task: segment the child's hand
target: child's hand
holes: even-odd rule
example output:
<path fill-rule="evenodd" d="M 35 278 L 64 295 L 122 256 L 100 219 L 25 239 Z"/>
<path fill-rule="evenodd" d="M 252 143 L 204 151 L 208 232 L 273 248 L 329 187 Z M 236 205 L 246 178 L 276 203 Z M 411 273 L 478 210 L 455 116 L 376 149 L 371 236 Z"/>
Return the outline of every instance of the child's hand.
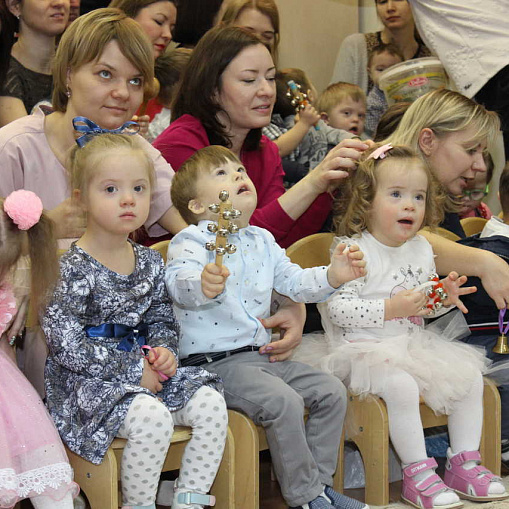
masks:
<path fill-rule="evenodd" d="M 226 281 L 230 274 L 228 270 L 225 266 L 221 266 L 211 263 L 205 266 L 202 272 L 201 279 L 201 285 L 203 293 L 207 298 L 213 299 L 224 290 Z"/>
<path fill-rule="evenodd" d="M 358 278 L 366 274 L 365 267 L 367 263 L 363 260 L 364 254 L 357 245 L 352 245 L 347 249 L 345 243 L 339 243 L 336 247 L 331 258 L 331 263 L 329 266 L 327 274 L 328 282 L 332 287 L 337 288 L 344 283 Z"/>
<path fill-rule="evenodd" d="M 154 347 L 149 351 L 148 356 L 148 361 L 152 366 L 154 370 L 159 371 L 166 375 L 167 377 L 171 377 L 175 375 L 177 368 L 177 363 L 176 359 L 174 355 L 171 351 L 164 347 Z"/>
<path fill-rule="evenodd" d="M 150 364 L 148 360 L 144 358 L 144 363 L 143 374 L 140 382 L 140 386 L 145 388 L 149 390 L 155 394 L 161 391 L 163 387 L 159 380 L 159 376 Z"/>
<path fill-rule="evenodd" d="M 447 298 L 444 303 L 445 306 L 455 305 L 464 313 L 469 312 L 460 299 L 459 296 L 474 293 L 478 290 L 475 286 L 471 287 L 459 288 L 467 281 L 467 277 L 463 275 L 461 277 L 455 272 L 451 272 L 447 277 L 441 280 L 442 283 L 447 294 Z"/>
<path fill-rule="evenodd" d="M 134 115 L 131 120 L 138 123 L 139 127 L 139 134 L 143 136 L 145 138 L 147 138 L 150 121 L 150 116 L 148 115 L 144 115 L 140 116 Z"/>
<path fill-rule="evenodd" d="M 320 115 L 316 110 L 311 104 L 307 104 L 304 109 L 301 110 L 300 109 L 295 118 L 296 122 L 300 122 L 305 124 L 309 127 L 315 125 L 320 119 Z"/>
<path fill-rule="evenodd" d="M 423 316 L 428 314 L 432 311 L 425 307 L 428 301 L 428 297 L 421 291 L 411 290 L 404 290 L 399 292 L 391 298 L 385 300 L 385 320 L 390 320 L 394 318 L 404 318 L 412 316 Z"/>

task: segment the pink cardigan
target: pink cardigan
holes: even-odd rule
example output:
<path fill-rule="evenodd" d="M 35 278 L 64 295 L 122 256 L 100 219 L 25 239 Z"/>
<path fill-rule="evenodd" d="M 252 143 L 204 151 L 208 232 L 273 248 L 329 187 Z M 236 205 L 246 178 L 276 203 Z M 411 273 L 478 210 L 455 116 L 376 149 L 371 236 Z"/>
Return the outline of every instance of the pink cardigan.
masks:
<path fill-rule="evenodd" d="M 285 191 L 283 184 L 283 178 L 284 174 L 277 146 L 266 137 L 262 136 L 260 149 L 255 151 L 241 151 L 241 160 L 245 167 L 257 190 L 258 198 L 258 205 L 251 219 L 250 224 L 265 228 L 273 234 L 277 242 L 283 247 L 287 247 L 297 240 L 320 230 L 331 209 L 332 199 L 328 194 L 324 193 L 317 198 L 308 209 L 297 220 L 293 220 L 283 209 L 279 203 L 278 199 Z M 210 144 L 206 131 L 199 120 L 192 116 L 186 114 L 175 121 L 152 143 L 177 172 L 183 162 L 198 150 Z"/>

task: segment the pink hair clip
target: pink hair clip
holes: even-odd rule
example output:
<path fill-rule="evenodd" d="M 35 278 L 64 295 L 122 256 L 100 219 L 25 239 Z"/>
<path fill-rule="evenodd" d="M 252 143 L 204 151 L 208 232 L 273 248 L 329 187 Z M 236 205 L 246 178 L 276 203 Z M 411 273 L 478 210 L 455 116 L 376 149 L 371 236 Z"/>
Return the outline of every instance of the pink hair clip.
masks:
<path fill-rule="evenodd" d="M 386 157 L 386 153 L 393 148 L 391 143 L 389 143 L 379 147 L 370 154 L 367 159 L 371 159 L 372 158 L 376 160 L 379 159 L 383 159 Z"/>
<path fill-rule="evenodd" d="M 31 191 L 21 189 L 13 192 L 4 200 L 4 211 L 12 220 L 17 225 L 20 230 L 28 230 L 39 221 L 43 210 L 43 204 L 39 197 Z"/>

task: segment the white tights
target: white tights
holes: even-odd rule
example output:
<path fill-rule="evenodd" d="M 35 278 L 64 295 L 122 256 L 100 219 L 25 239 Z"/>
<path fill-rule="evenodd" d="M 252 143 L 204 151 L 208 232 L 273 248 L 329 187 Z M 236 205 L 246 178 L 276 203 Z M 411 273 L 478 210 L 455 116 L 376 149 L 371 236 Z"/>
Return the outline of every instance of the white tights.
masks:
<path fill-rule="evenodd" d="M 151 506 L 155 501 L 158 483 L 161 471 L 171 440 L 174 425 L 192 426 L 192 437 L 187 444 L 183 456 L 179 476 L 179 486 L 190 491 L 197 491 L 204 494 L 208 493 L 216 475 L 223 453 L 227 430 L 227 412 L 224 398 L 216 391 L 205 386 L 198 389 L 183 409 L 170 413 L 162 402 L 146 394 L 137 395 L 131 404 L 123 424 L 117 435 L 128 440 L 123 452 L 121 467 L 121 480 L 124 505 L 137 506 Z"/>
<path fill-rule="evenodd" d="M 387 379 L 385 391 L 380 394 L 387 406 L 389 422 L 389 430 L 391 441 L 403 464 L 407 465 L 413 463 L 424 460 L 427 456 L 425 447 L 424 436 L 419 410 L 419 390 L 416 382 L 407 372 L 395 369 Z M 483 409 L 482 405 L 483 385 L 481 373 L 474 382 L 470 391 L 465 398 L 457 403 L 454 410 L 448 417 L 448 424 L 451 447 L 454 454 L 464 451 L 475 451 L 479 448 L 482 426 Z"/>
<path fill-rule="evenodd" d="M 35 509 L 73 509 L 73 501 L 72 494 L 68 491 L 62 500 L 55 500 L 48 496 L 44 496 L 42 495 L 30 498 L 31 502 Z"/>

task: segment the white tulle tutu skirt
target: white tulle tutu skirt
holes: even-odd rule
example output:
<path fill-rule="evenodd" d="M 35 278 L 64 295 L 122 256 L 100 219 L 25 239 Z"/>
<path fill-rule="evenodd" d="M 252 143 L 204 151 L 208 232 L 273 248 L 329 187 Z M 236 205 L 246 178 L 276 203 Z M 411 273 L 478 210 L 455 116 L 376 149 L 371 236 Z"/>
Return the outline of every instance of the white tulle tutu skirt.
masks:
<path fill-rule="evenodd" d="M 477 378 L 480 372 L 484 372 L 490 361 L 485 356 L 483 350 L 450 338 L 458 331 L 453 322 L 444 327 L 440 325 L 432 325 L 410 335 L 399 335 L 376 340 L 349 342 L 338 342 L 330 341 L 326 334 L 311 334 L 305 335 L 292 360 L 304 362 L 324 371 L 335 375 L 342 380 L 352 393 L 362 396 L 370 394 L 380 395 L 384 393 L 387 380 L 395 369 L 404 371 L 411 375 L 417 383 L 421 394 L 427 405 L 438 414 L 449 414 L 457 401 L 462 400 L 469 392 L 472 384 Z"/>

